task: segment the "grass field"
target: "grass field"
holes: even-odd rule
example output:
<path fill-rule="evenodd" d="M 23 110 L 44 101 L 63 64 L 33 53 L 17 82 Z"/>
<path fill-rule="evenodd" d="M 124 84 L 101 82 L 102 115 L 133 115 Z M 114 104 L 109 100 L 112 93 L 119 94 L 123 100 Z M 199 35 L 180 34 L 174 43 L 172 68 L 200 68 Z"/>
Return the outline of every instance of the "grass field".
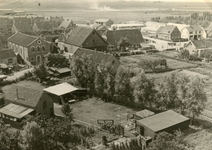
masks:
<path fill-rule="evenodd" d="M 115 121 L 115 125 L 117 123 L 123 124 L 121 125 L 126 125 L 127 121 L 127 116 L 128 114 L 132 114 L 134 112 L 132 109 L 126 108 L 126 107 L 111 103 L 107 103 L 97 98 L 92 98 L 87 100 L 81 101 L 71 105 L 71 106 L 73 109 L 73 114 L 76 120 L 77 119 L 86 122 L 90 123 L 91 124 L 98 125 L 97 120 L 100 119 L 111 119 Z"/>
<path fill-rule="evenodd" d="M 143 59 L 146 60 L 158 59 L 165 58 L 167 61 L 168 68 L 175 69 L 185 69 L 190 68 L 197 67 L 197 65 L 190 63 L 186 62 L 173 59 L 163 57 L 156 54 L 144 54 L 140 55 L 135 55 L 123 57 L 121 57 L 121 63 L 123 66 L 130 67 L 139 67 L 138 65 L 139 61 Z"/>

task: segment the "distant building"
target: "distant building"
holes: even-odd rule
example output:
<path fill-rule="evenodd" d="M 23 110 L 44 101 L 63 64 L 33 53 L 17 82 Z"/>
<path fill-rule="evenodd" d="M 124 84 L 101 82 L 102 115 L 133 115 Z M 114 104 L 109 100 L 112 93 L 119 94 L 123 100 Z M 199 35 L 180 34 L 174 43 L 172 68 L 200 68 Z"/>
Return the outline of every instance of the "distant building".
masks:
<path fill-rule="evenodd" d="M 167 132 L 172 133 L 177 130 L 181 130 L 181 131 L 189 128 L 189 122 L 190 124 L 189 118 L 186 117 L 171 110 L 154 115 L 150 116 L 146 118 L 139 120 L 136 121 L 136 131 L 143 136 L 147 137 L 149 136 L 153 139 L 154 139 L 156 134 L 163 131 Z"/>
<path fill-rule="evenodd" d="M 38 90 L 20 86 L 10 85 L 9 87 L 3 88 L 3 90 L 5 94 L 5 98 L 4 102 L 5 106 L 1 108 L 0 109 L 0 117 L 4 119 L 2 120 L 9 121 L 7 120 L 18 122 L 20 122 L 26 115 L 31 114 L 42 114 L 48 117 L 52 117 L 54 114 L 53 100 L 48 94 L 41 90 Z"/>
<path fill-rule="evenodd" d="M 111 26 L 114 22 L 110 19 L 97 19 L 93 22 L 96 24 L 99 24 L 107 27 L 111 27 Z"/>
<path fill-rule="evenodd" d="M 21 32 L 27 34 L 33 34 L 33 31 L 31 23 L 25 22 L 14 22 L 12 28 L 12 34 L 16 33 L 17 32 Z"/>
<path fill-rule="evenodd" d="M 12 34 L 13 19 L 7 17 L 2 17 L 0 18 L 0 21 L 2 24 L 6 24 L 7 27 L 7 31 L 6 32 L 8 32 L 10 36 Z M 3 30 L 6 30 L 3 28 Z M 1 32 L 1 31 L 0 32 Z M 5 32 L 5 31 L 4 31 Z M 2 32 L 3 33 L 3 32 Z"/>
<path fill-rule="evenodd" d="M 42 32 L 53 32 L 53 29 L 56 29 L 58 27 L 58 23 L 57 22 L 49 21 L 36 21 L 33 23 L 32 30 L 33 28 L 33 32 L 37 33 Z"/>
<path fill-rule="evenodd" d="M 212 39 L 203 39 L 201 40 L 190 40 L 189 43 L 185 46 L 185 50 L 186 49 L 188 50 L 190 54 L 198 54 L 196 55 L 200 56 L 204 50 L 208 50 L 212 51 Z"/>
<path fill-rule="evenodd" d="M 165 25 L 167 26 L 162 26 L 158 29 L 156 33 L 156 37 L 160 39 L 173 41 L 177 42 L 181 41 L 181 33 L 177 27 L 175 26 Z"/>
<path fill-rule="evenodd" d="M 51 15 L 49 20 L 53 22 L 57 22 L 58 24 L 58 25 L 62 23 L 64 19 L 63 16 L 59 16 L 61 17 L 57 16 L 54 17 L 52 16 Z"/>
<path fill-rule="evenodd" d="M 58 29 L 64 30 L 65 31 L 69 31 L 73 29 L 75 26 L 76 28 L 76 25 L 72 20 L 66 19 L 65 20 L 64 19 L 60 25 L 59 25 Z"/>
<path fill-rule="evenodd" d="M 40 37 L 33 36 L 29 35 L 19 32 L 17 32 L 9 38 L 8 39 L 8 46 L 9 48 L 14 50 L 15 53 L 19 54 L 26 64 L 31 65 L 39 64 L 43 59 L 43 56 L 50 52 L 50 43 L 46 41 Z"/>
<path fill-rule="evenodd" d="M 106 26 L 98 24 L 95 24 L 91 26 L 100 34 L 98 35 L 102 35 L 106 30 L 107 32 L 108 28 Z"/>
<path fill-rule="evenodd" d="M 66 34 L 60 34 L 59 38 L 58 39 L 58 47 L 66 52 L 72 53 L 77 49 L 80 47 L 99 51 L 106 51 L 107 49 L 107 43 L 97 32 L 97 31 L 90 27 L 77 27 L 73 30 Z"/>
<path fill-rule="evenodd" d="M 199 25 L 193 25 L 195 26 L 190 26 L 182 29 L 181 35 L 182 33 L 182 38 L 190 40 L 199 40 L 203 38 L 206 38 L 207 36 L 205 30 Z"/>
<path fill-rule="evenodd" d="M 119 46 L 119 44 L 123 38 L 127 38 L 125 39 L 129 40 L 129 45 L 130 43 L 129 47 L 137 48 L 140 47 L 140 43 L 144 42 L 143 36 L 142 35 L 140 31 L 141 30 L 133 29 L 126 29 L 124 30 L 109 30 L 107 31 L 105 37 L 106 35 L 106 40 L 109 45 L 108 46 L 108 50 L 111 51 L 117 50 Z"/>
<path fill-rule="evenodd" d="M 140 23 L 133 23 L 129 24 L 113 24 L 111 25 L 111 29 L 115 30 L 130 29 L 137 29 L 141 30 L 142 27 L 145 27 L 145 25 Z"/>
<path fill-rule="evenodd" d="M 12 65 L 17 63 L 17 59 L 16 55 L 12 49 L 2 49 L 4 50 L 0 50 L 0 63 L 3 63 L 8 65 Z"/>
<path fill-rule="evenodd" d="M 0 9 L 0 15 L 12 15 L 16 14 L 13 10 L 9 9 Z"/>
<path fill-rule="evenodd" d="M 149 33 L 152 34 L 156 34 L 157 30 L 162 26 L 165 26 L 166 24 L 167 23 L 162 23 L 156 22 L 148 21 L 145 23 L 146 27 L 141 28 L 141 32 Z"/>

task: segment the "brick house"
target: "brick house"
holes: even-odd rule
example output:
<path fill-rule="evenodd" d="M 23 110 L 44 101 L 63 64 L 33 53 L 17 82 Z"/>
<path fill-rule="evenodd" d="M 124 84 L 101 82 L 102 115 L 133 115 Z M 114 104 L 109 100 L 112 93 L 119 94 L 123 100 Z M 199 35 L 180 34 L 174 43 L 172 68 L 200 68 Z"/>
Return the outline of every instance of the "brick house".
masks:
<path fill-rule="evenodd" d="M 38 64 L 43 60 L 43 56 L 50 52 L 50 42 L 45 41 L 43 38 L 30 35 L 25 34 L 20 32 L 17 32 L 9 38 L 8 39 L 8 46 L 9 48 L 14 50 L 15 53 L 19 54 L 26 64 L 30 65 L 34 65 Z"/>
<path fill-rule="evenodd" d="M 72 31 L 71 31 L 67 34 L 61 34 L 58 39 L 58 46 L 60 49 L 66 51 L 64 52 L 74 53 L 74 51 L 80 47 L 99 51 L 106 51 L 107 49 L 107 42 L 99 35 L 95 29 L 87 27 L 77 27 Z"/>
<path fill-rule="evenodd" d="M 174 41 L 176 42 L 180 41 L 181 37 L 181 33 L 177 27 L 178 26 L 165 25 L 167 26 L 162 26 L 158 29 L 156 33 L 156 37 L 160 39 Z"/>

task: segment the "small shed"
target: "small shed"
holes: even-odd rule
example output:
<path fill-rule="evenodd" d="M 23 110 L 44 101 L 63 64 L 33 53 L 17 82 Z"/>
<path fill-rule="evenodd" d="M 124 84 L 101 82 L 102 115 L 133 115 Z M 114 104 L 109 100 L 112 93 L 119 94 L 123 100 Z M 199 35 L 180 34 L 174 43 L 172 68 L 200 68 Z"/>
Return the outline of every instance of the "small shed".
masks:
<path fill-rule="evenodd" d="M 133 118 L 136 120 L 144 119 L 144 118 L 154 115 L 155 113 L 146 109 L 139 111 L 133 114 Z"/>
<path fill-rule="evenodd" d="M 164 112 L 136 121 L 136 128 L 137 132 L 143 136 L 149 136 L 153 139 L 154 139 L 156 134 L 163 131 L 167 132 L 172 133 L 176 130 L 184 130 L 189 128 L 189 118 L 186 117 L 171 110 L 169 110 Z"/>
<path fill-rule="evenodd" d="M 50 94 L 54 101 L 54 103 L 58 103 L 61 104 L 69 102 L 69 101 L 77 98 L 82 95 L 81 92 L 81 91 L 85 91 L 88 89 L 80 88 L 76 87 L 71 85 L 71 84 L 64 82 L 66 83 L 63 83 L 53 86 L 43 89 L 46 92 Z"/>

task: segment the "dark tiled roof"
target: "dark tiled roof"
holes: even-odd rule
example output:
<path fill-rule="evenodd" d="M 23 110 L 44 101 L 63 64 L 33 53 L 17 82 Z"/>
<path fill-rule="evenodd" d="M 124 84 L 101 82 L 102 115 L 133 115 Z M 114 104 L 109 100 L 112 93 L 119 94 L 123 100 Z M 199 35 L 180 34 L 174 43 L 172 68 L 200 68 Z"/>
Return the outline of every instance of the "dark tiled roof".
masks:
<path fill-rule="evenodd" d="M 202 28 L 198 25 L 193 25 L 195 26 L 186 27 L 186 28 L 189 32 L 198 31 L 202 31 Z"/>
<path fill-rule="evenodd" d="M 112 45 L 118 45 L 118 42 L 122 39 L 120 38 L 124 38 L 126 37 L 132 45 L 133 44 L 138 44 L 143 42 L 144 40 L 142 35 L 140 31 L 136 29 L 130 29 L 126 30 L 108 30 L 106 34 L 107 40 L 108 43 Z"/>
<path fill-rule="evenodd" d="M 11 28 L 13 23 L 13 19 L 7 18 L 0 18 L 0 23 L 6 23 L 6 24 L 8 28 Z"/>
<path fill-rule="evenodd" d="M 14 22 L 16 23 L 20 23 L 25 24 L 23 23 L 31 24 L 32 22 L 31 18 L 23 17 L 13 17 Z"/>
<path fill-rule="evenodd" d="M 58 23 L 54 21 L 38 21 L 36 22 L 35 22 L 37 26 L 40 30 L 50 30 L 56 27 L 58 27 Z"/>
<path fill-rule="evenodd" d="M 207 48 L 212 48 L 212 39 L 206 39 L 202 40 L 191 40 L 191 41 L 196 48 L 196 49 Z"/>
<path fill-rule="evenodd" d="M 62 20 L 64 21 L 60 24 L 59 28 L 61 28 L 65 29 L 76 25 L 74 23 L 72 20 Z"/>
<path fill-rule="evenodd" d="M 156 132 L 171 127 L 175 125 L 189 120 L 190 119 L 186 117 L 171 110 L 167 111 L 151 116 L 144 119 L 138 120 L 137 122 L 142 125 L 143 125 L 148 128 Z"/>
<path fill-rule="evenodd" d="M 18 32 L 16 33 L 9 38 L 8 37 L 8 42 L 16 43 L 16 44 L 24 46 L 27 46 L 31 43 L 39 37 L 37 37 L 33 36 L 21 33 L 22 32 Z"/>
<path fill-rule="evenodd" d="M 116 69 L 118 68 L 120 64 L 119 60 L 118 60 L 111 54 L 97 51 L 88 49 L 80 48 L 79 48 L 75 51 L 74 56 L 82 57 L 80 56 L 85 55 L 87 56 L 90 55 L 94 62 L 94 63 L 99 64 L 103 63 L 101 62 L 108 63 L 113 63 L 113 68 Z"/>
<path fill-rule="evenodd" d="M 171 34 L 175 28 L 178 28 L 175 26 L 167 25 L 165 26 L 161 26 L 157 31 L 158 35 L 160 33 Z"/>
<path fill-rule="evenodd" d="M 6 24 L 7 23 L 0 23 L 0 32 L 6 35 L 8 34 L 8 28 Z"/>
<path fill-rule="evenodd" d="M 6 96 L 5 95 L 5 100 L 10 102 L 12 103 L 19 104 L 25 106 L 33 107 L 34 109 L 38 103 L 40 99 L 43 94 L 43 91 L 41 90 L 37 90 L 20 86 L 17 86 L 13 84 L 12 85 L 3 87 L 3 90 Z M 18 94 L 18 99 L 17 96 L 17 92 Z"/>
<path fill-rule="evenodd" d="M 6 49 L 4 50 L 0 50 L 0 59 L 5 59 L 9 58 L 16 57 L 16 56 L 13 50 L 11 49 Z"/>
<path fill-rule="evenodd" d="M 65 43 L 77 46 L 82 46 L 82 45 L 89 35 L 93 32 L 95 32 L 94 29 L 87 27 L 77 27 L 72 31 L 71 32 L 69 36 L 68 36 Z"/>
<path fill-rule="evenodd" d="M 32 33 L 33 32 L 32 27 L 32 25 L 30 23 L 26 22 L 22 23 L 24 22 L 20 23 L 22 22 L 15 22 L 14 25 L 19 32 Z"/>

